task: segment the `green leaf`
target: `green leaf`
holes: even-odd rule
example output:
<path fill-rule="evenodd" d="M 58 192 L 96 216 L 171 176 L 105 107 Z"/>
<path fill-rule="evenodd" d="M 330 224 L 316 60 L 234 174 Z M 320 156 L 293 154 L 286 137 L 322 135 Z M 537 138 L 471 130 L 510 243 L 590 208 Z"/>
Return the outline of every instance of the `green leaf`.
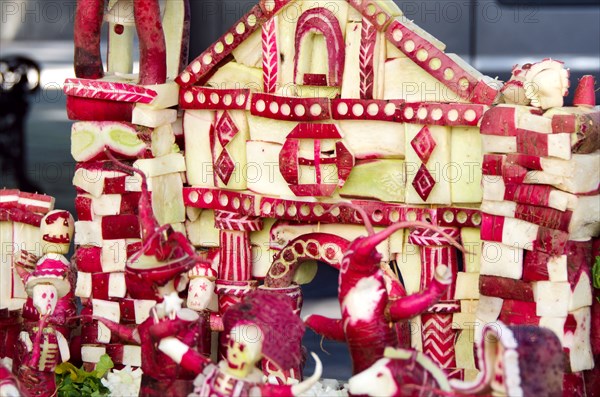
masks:
<path fill-rule="evenodd" d="M 594 288 L 600 289 L 600 256 L 596 256 L 594 265 L 592 271 L 593 284 Z"/>
<path fill-rule="evenodd" d="M 55 370 L 56 374 L 57 392 L 58 397 L 75 397 L 86 396 L 105 397 L 109 396 L 110 390 L 101 383 L 101 379 L 114 365 L 112 361 L 108 355 L 104 354 L 96 365 L 96 368 L 89 373 L 82 368 L 77 368 L 69 363 L 61 363 Z"/>
<path fill-rule="evenodd" d="M 96 375 L 98 378 L 102 378 L 108 371 L 114 367 L 114 364 L 109 355 L 105 354 L 103 354 L 100 358 L 99 362 L 97 363 L 95 367 Z"/>

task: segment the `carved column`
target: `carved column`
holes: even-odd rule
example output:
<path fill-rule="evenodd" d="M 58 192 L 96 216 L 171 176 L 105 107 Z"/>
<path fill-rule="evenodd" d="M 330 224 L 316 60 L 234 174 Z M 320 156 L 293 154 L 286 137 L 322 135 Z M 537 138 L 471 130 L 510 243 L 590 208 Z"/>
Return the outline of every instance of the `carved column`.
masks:
<path fill-rule="evenodd" d="M 246 294 L 257 287 L 257 280 L 252 280 L 251 265 L 251 248 L 249 235 L 251 231 L 259 231 L 263 225 L 262 219 L 241 215 L 237 213 L 222 211 L 215 211 L 215 225 L 220 231 L 220 253 L 218 277 L 216 284 L 216 292 L 218 296 L 219 313 L 222 315 L 230 306 L 240 302 Z M 220 340 L 221 347 L 227 344 L 222 333 Z M 220 354 L 224 352 L 224 348 L 220 348 Z"/>
<path fill-rule="evenodd" d="M 251 280 L 251 251 L 249 233 L 252 231 L 257 231 L 261 229 L 263 224 L 261 219 L 242 215 L 233 212 L 215 211 L 215 225 L 220 231 L 220 251 L 219 276 L 219 280 L 238 281 Z"/>
<path fill-rule="evenodd" d="M 462 371 L 456 371 L 456 358 L 454 345 L 457 333 L 452 327 L 453 313 L 460 311 L 460 304 L 453 300 L 458 268 L 458 260 L 457 249 L 447 243 L 445 238 L 436 233 L 417 229 L 411 233 L 410 241 L 421 246 L 421 282 L 420 289 L 424 290 L 429 286 L 437 266 L 444 265 L 449 267 L 453 275 L 451 284 L 439 303 L 433 306 L 425 313 L 421 315 L 423 342 L 423 352 L 447 372 L 448 376 L 462 378 Z M 446 232 L 457 240 L 461 239 L 458 228 L 443 228 Z"/>

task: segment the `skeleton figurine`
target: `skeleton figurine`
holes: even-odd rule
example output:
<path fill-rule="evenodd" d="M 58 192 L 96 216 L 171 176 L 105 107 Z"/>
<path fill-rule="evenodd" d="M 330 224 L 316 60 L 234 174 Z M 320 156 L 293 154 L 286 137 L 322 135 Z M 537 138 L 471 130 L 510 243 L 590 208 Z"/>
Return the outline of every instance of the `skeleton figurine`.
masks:
<path fill-rule="evenodd" d="M 191 396 L 206 396 L 223 397 L 227 396 L 242 397 L 259 395 L 280 396 L 296 396 L 308 390 L 320 377 L 322 368 L 317 356 L 312 354 L 317 362 L 315 373 L 308 379 L 296 385 L 278 385 L 264 384 L 262 371 L 255 365 L 265 357 L 283 369 L 290 368 L 297 365 L 303 358 L 302 352 L 299 348 L 304 328 L 301 321 L 293 312 L 290 303 L 283 298 L 266 292 L 252 292 L 242 302 L 231 307 L 224 313 L 223 321 L 228 340 L 225 359 L 214 365 L 209 359 L 202 356 L 176 337 L 168 336 L 162 339 L 158 348 L 181 366 L 198 374 L 194 382 L 195 390 Z"/>
<path fill-rule="evenodd" d="M 41 250 L 44 255 L 38 260 L 32 273 L 20 272 L 29 298 L 23 307 L 24 329 L 19 335 L 21 355 L 20 365 L 18 373 L 23 385 L 31 395 L 42 396 L 50 396 L 55 392 L 54 371 L 59 363 L 70 360 L 68 319 L 74 315 L 76 310 L 72 298 L 72 287 L 69 262 L 63 255 L 68 252 L 74 229 L 73 217 L 66 211 L 57 210 L 49 213 L 42 220 L 40 228 L 42 238 Z"/>

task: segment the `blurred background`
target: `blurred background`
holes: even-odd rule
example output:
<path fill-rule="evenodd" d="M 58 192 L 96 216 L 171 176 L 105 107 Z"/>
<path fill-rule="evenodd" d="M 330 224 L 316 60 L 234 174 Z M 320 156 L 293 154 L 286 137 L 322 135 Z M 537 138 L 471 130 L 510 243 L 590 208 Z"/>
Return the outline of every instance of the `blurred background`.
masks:
<path fill-rule="evenodd" d="M 74 212 L 75 191 L 71 184 L 74 168 L 70 153 L 70 123 L 67 119 L 62 84 L 65 78 L 73 76 L 73 23 L 76 1 L 0 0 L 0 186 L 47 193 L 56 197 L 56 207 Z M 405 16 L 448 45 L 446 51 L 456 53 L 484 74 L 506 81 L 514 65 L 540 60 L 547 57 L 564 61 L 571 72 L 572 87 L 583 74 L 593 74 L 600 79 L 600 2 L 596 0 L 443 0 L 397 1 Z M 257 0 L 190 0 L 192 17 L 190 60 L 200 54 L 255 4 Z M 314 282 L 306 287 L 305 314 L 316 312 L 325 315 L 338 315 L 336 271 L 323 266 Z M 309 350 L 318 350 L 326 365 L 325 376 L 346 380 L 350 374 L 349 357 L 344 345 L 326 342 L 323 346 L 331 355 L 320 352 L 320 338 L 314 334 L 308 333 L 305 341 Z M 17 56 L 29 58 L 39 65 L 31 64 Z M 309 372 L 314 364 L 309 363 Z"/>

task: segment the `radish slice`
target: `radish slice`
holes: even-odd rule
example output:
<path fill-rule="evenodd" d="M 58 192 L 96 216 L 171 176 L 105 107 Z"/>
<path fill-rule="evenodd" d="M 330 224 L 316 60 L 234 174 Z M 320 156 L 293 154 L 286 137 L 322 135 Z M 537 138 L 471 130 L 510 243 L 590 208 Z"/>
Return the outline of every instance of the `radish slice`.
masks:
<path fill-rule="evenodd" d="M 65 81 L 63 90 L 65 94 L 80 97 L 108 100 L 117 102 L 150 103 L 157 97 L 157 92 L 147 88 L 132 84 L 109 81 L 104 81 L 84 79 L 77 79 L 69 78 Z"/>

